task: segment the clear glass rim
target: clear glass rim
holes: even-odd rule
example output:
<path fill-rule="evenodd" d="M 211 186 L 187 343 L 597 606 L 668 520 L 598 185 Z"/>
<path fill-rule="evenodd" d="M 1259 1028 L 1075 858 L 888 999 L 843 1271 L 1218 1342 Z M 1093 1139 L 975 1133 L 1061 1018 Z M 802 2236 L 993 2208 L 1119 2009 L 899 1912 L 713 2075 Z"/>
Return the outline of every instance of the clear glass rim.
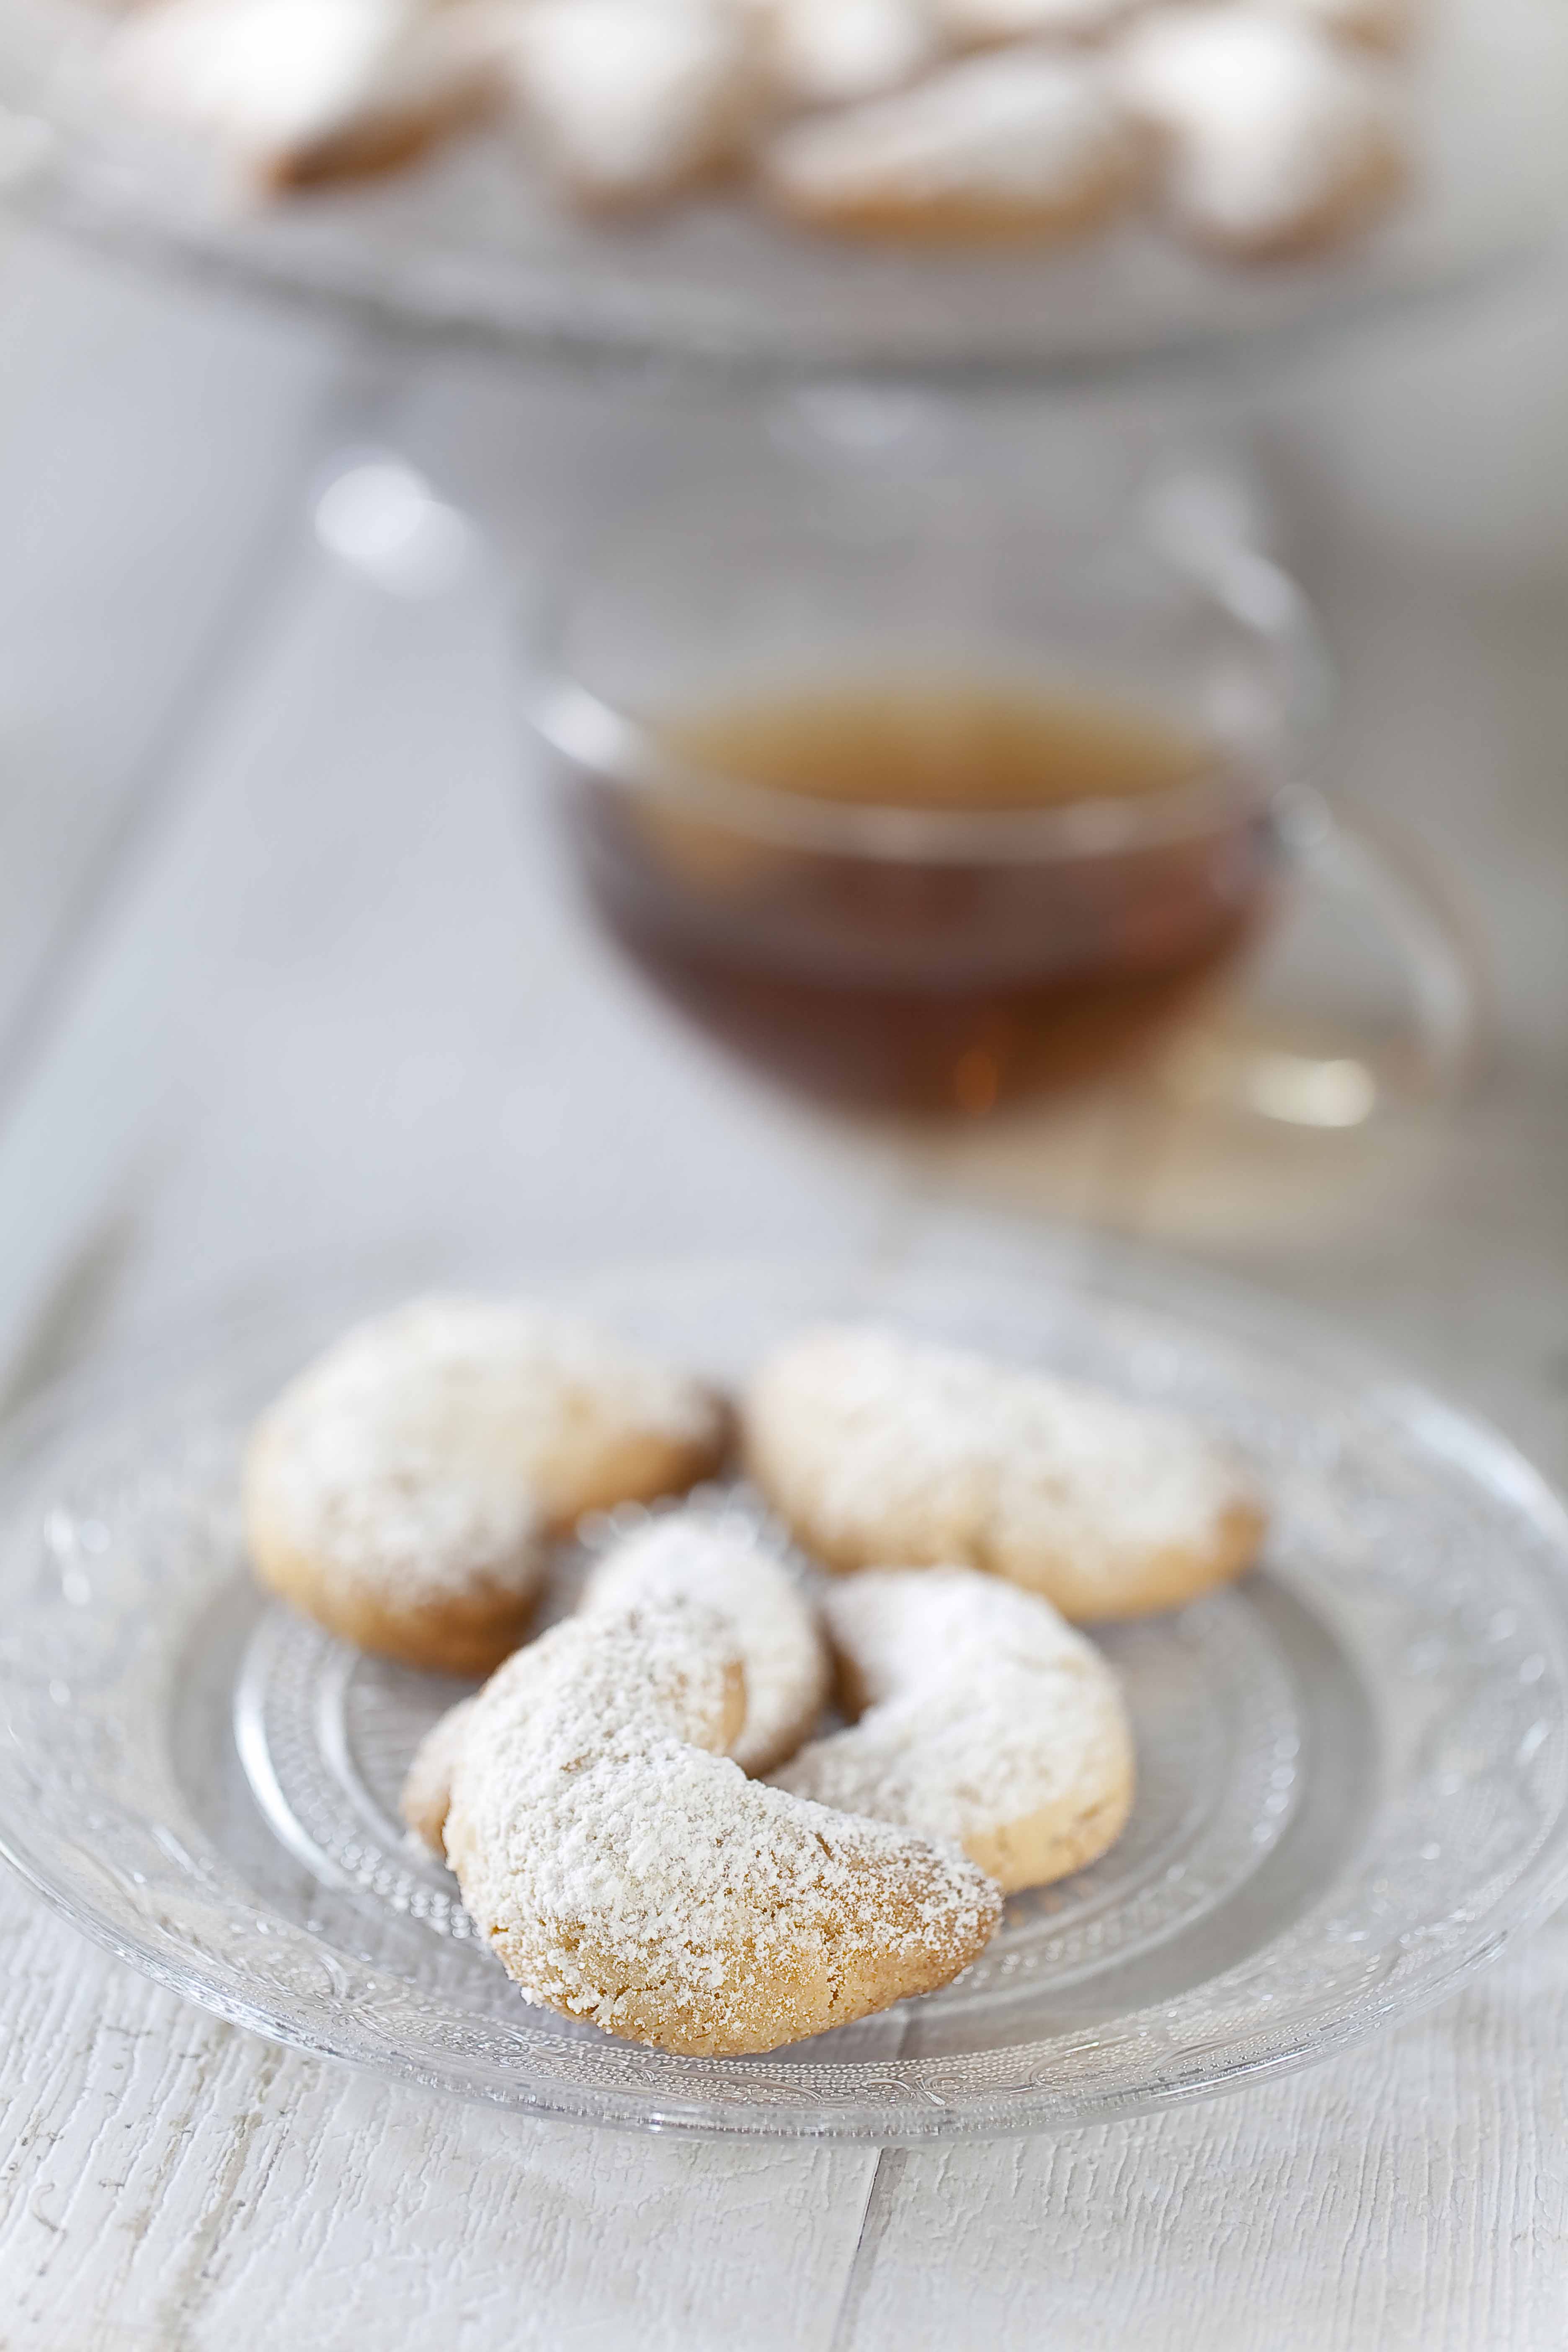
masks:
<path fill-rule="evenodd" d="M 1053 864 L 1121 856 L 1213 836 L 1229 827 L 1278 812 L 1285 794 L 1279 777 L 1222 755 L 1190 779 L 1162 791 L 1121 798 L 1085 798 L 1038 809 L 997 811 L 932 809 L 816 799 L 703 767 L 673 755 L 653 730 L 570 677 L 545 669 L 530 677 L 523 693 L 523 718 L 538 740 L 556 757 L 634 797 L 662 803 L 724 831 L 773 846 L 873 863 L 948 866 L 1025 862 Z"/>

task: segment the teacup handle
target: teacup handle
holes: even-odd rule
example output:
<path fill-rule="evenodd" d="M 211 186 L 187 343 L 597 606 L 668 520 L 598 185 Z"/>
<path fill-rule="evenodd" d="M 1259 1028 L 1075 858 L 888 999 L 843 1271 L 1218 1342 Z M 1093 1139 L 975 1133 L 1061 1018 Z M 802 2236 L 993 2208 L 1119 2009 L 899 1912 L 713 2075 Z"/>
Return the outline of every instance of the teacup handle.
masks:
<path fill-rule="evenodd" d="M 1232 474 L 1196 467 L 1166 479 L 1150 499 L 1151 528 L 1164 554 L 1273 646 L 1300 769 L 1279 794 L 1275 820 L 1289 877 L 1279 923 L 1237 982 L 1170 1052 L 1165 1076 L 1180 1096 L 1309 1127 L 1354 1127 L 1391 1102 L 1451 1098 L 1474 1069 L 1481 1044 L 1482 960 L 1478 941 L 1400 844 L 1310 781 L 1327 764 L 1325 737 L 1336 703 L 1334 668 L 1310 601 L 1287 572 L 1255 544 L 1245 491 Z M 1352 1009 L 1355 985 L 1336 940 L 1385 963 L 1374 992 L 1384 1000 Z"/>

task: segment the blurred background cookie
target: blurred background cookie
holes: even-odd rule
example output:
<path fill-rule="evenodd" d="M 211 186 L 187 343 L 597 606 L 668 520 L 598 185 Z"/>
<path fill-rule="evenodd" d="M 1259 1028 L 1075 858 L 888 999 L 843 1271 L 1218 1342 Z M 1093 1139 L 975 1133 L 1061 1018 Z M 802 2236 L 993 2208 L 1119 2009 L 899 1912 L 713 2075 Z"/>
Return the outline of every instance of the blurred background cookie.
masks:
<path fill-rule="evenodd" d="M 808 106 L 844 104 L 879 96 L 908 83 L 934 62 L 942 50 L 942 36 L 928 0 L 763 0 L 763 59 L 773 88 L 785 100 Z"/>
<path fill-rule="evenodd" d="M 782 131 L 763 152 L 761 167 L 763 189 L 779 207 L 810 226 L 861 235 L 939 240 L 1007 235 L 1067 236 L 1084 233 L 1130 201 L 1139 177 L 1137 146 L 1095 65 L 1071 56 L 1026 46 L 959 61 L 905 92 L 805 121 Z"/>
<path fill-rule="evenodd" d="M 984 45 L 1036 37 L 1073 39 L 1095 39 L 1140 4 L 1140 0 L 935 0 L 941 22 L 956 42 L 965 45 Z"/>
<path fill-rule="evenodd" d="M 244 175 L 264 188 L 282 190 L 396 169 L 485 112 L 494 92 L 480 15 L 468 5 L 434 8 L 422 0 L 154 0 L 129 13 L 109 52 L 110 79 L 128 98 L 218 138 Z"/>
<path fill-rule="evenodd" d="M 515 8 L 502 21 L 497 53 L 502 74 L 548 164 L 575 200 L 593 206 L 629 207 L 658 200 L 736 162 L 763 94 L 754 33 L 742 13 L 721 0 L 536 0 L 536 5 Z"/>
<path fill-rule="evenodd" d="M 1160 151 L 1158 204 L 1173 228 L 1216 250 L 1258 259 L 1303 252 L 1341 238 L 1391 202 L 1405 184 L 1411 166 L 1394 92 L 1384 68 L 1369 57 L 1330 40 L 1301 14 L 1273 14 L 1230 5 L 1165 7 L 1134 24 L 1114 51 L 1115 84 L 1125 104 L 1156 139 Z"/>

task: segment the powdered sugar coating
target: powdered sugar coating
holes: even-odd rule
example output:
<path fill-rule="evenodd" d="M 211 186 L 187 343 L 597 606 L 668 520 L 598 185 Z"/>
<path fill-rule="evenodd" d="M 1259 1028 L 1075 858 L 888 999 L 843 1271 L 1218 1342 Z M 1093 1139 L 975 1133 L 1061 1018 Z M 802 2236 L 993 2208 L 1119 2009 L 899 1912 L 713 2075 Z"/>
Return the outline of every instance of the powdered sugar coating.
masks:
<path fill-rule="evenodd" d="M 556 168 L 582 197 L 602 205 L 633 203 L 664 194 L 734 155 L 760 95 L 754 30 L 742 14 L 717 0 L 536 0 L 509 15 L 500 63 Z"/>
<path fill-rule="evenodd" d="M 936 60 L 941 46 L 926 0 L 772 0 L 763 12 L 766 33 L 765 59 L 772 79 L 788 100 L 809 105 L 835 105 L 861 100 L 900 87 Z"/>
<path fill-rule="evenodd" d="M 952 63 L 909 90 L 794 124 L 769 144 L 763 159 L 764 181 L 779 203 L 810 219 L 874 232 L 943 235 L 998 230 L 1082 227 L 1132 193 L 1137 153 L 1124 122 L 1094 64 L 1060 51 L 1023 45 Z"/>
<path fill-rule="evenodd" d="M 1001 1913 L 998 1890 L 961 1854 L 890 1827 L 842 1815 L 750 1779 L 718 1750 L 733 1732 L 741 1669 L 723 1621 L 688 1602 L 571 1618 L 505 1664 L 479 1696 L 458 1756 L 445 1842 L 468 1911 L 529 1999 L 655 2047 L 703 2055 L 767 2051 L 948 1981 L 983 1948 Z"/>
<path fill-rule="evenodd" d="M 708 1608 L 726 1625 L 741 1661 L 746 1691 L 743 1719 L 727 1751 L 748 1775 L 764 1773 L 796 1750 L 817 1718 L 828 1696 L 832 1667 L 817 1607 L 800 1581 L 736 1518 L 684 1509 L 661 1517 L 616 1543 L 600 1560 L 585 1584 L 580 1605 L 584 1610 L 622 1612 L 637 1604 L 685 1600 Z M 404 1781 L 399 1805 L 406 1823 L 433 1851 L 444 1856 L 443 1834 L 459 1748 L 474 1713 L 470 1698 L 447 1711 L 420 1742 Z"/>
<path fill-rule="evenodd" d="M 753 1379 L 743 1410 L 745 1448 L 753 1476 L 801 1539 L 830 1567 L 851 1570 L 890 1560 L 915 1567 L 958 1563 L 988 1570 L 1042 1593 L 1071 1618 L 1121 1617 L 1172 1605 L 1250 1565 L 1262 1536 L 1263 1516 L 1237 1464 L 1184 1417 L 1122 1400 L 1089 1386 L 867 1325 L 809 1332 L 774 1354 Z"/>
<path fill-rule="evenodd" d="M 799 1580 L 742 1524 L 687 1509 L 662 1516 L 618 1543 L 597 1565 L 587 1581 L 582 1605 L 588 1610 L 624 1608 L 638 1602 L 686 1598 L 710 1607 L 730 1627 L 745 1675 L 746 1710 L 743 1727 L 728 1751 L 747 1774 L 764 1773 L 794 1751 L 810 1730 L 829 1695 L 830 1661 L 816 1606 Z"/>
<path fill-rule="evenodd" d="M 439 1297 L 419 1301 L 351 1330 L 295 1380 L 258 1423 L 246 1459 L 246 1517 L 253 1556 L 265 1579 L 352 1637 L 426 1663 L 420 1647 L 443 1607 L 465 1614 L 470 1634 L 492 1602 L 510 1639 L 490 1655 L 429 1658 L 456 1671 L 487 1671 L 519 1636 L 515 1612 L 535 1593 L 543 1573 L 542 1535 L 569 1527 L 584 1510 L 687 1485 L 718 1457 L 724 1425 L 717 1401 L 687 1375 L 650 1360 L 574 1316 L 526 1304 Z M 399 1616 L 409 1619 L 407 1643 L 398 1640 Z"/>
<path fill-rule="evenodd" d="M 1042 1600 L 968 1569 L 868 1571 L 830 1592 L 826 1607 L 850 1690 L 864 1711 L 851 1727 L 810 1744 L 777 1774 L 777 1784 L 822 1802 L 954 1841 L 1008 1891 L 1057 1879 L 1103 1853 L 1125 1825 L 1134 1780 L 1131 1737 L 1116 1680 L 1100 1653 Z"/>
<path fill-rule="evenodd" d="M 1391 85 L 1377 63 L 1331 40 L 1301 16 L 1222 5 L 1178 5 L 1161 9 L 1131 26 L 1115 55 L 1116 87 L 1131 110 L 1161 138 L 1164 150 L 1163 200 L 1171 215 L 1198 236 L 1232 250 L 1268 254 L 1338 231 L 1399 186 L 1403 174 L 1403 146 Z"/>
<path fill-rule="evenodd" d="M 486 61 L 468 11 L 460 5 L 432 8 L 426 0 L 153 0 L 115 30 L 108 58 L 110 79 L 127 95 L 174 118 L 218 132 L 261 181 L 280 185 L 401 162 L 479 111 L 487 91 Z"/>

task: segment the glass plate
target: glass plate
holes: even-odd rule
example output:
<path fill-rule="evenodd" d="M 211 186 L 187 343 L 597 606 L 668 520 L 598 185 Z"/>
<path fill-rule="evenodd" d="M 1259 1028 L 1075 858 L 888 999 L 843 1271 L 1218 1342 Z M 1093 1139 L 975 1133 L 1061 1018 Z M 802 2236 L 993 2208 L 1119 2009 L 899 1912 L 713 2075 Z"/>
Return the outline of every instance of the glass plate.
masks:
<path fill-rule="evenodd" d="M 1140 1749 L 1139 1796 L 1126 1836 L 1098 1865 L 1055 1887 L 1013 1899 L 993 1946 L 948 1990 L 765 2058 L 705 2062 L 652 2053 L 529 2007 L 469 1930 L 447 1873 L 399 1835 L 395 1794 L 415 1739 L 458 1687 L 358 1654 L 258 1594 L 245 1570 L 236 1516 L 236 1454 L 249 1415 L 363 1298 L 208 1331 L 203 1349 L 110 1389 L 61 1393 L 11 1439 L 0 1479 L 0 1846 L 66 1916 L 155 1977 L 238 2023 L 287 2042 L 535 2116 L 721 2134 L 911 2142 L 1049 2128 L 1202 2095 L 1333 2053 L 1460 1985 L 1568 1889 L 1568 1521 L 1534 1474 L 1499 1439 L 1277 1307 L 1123 1255 L 1090 1274 L 1068 1271 L 1010 1283 L 696 1264 L 595 1277 L 567 1292 L 631 1336 L 730 1380 L 803 1319 L 869 1308 L 921 1330 L 1056 1364 L 1203 1414 L 1249 1454 L 1272 1497 L 1275 1527 L 1261 1572 L 1178 1613 L 1111 1631 L 1105 1644 L 1126 1685 Z M 568 1593 L 583 1546 L 563 1550 L 556 1604 Z M 706 1492 L 705 1508 L 754 1509 L 745 1493 Z"/>
<path fill-rule="evenodd" d="M 35 215 L 137 258 L 331 309 L 402 333 L 559 359 L 696 361 L 737 370 L 1071 382 L 1163 366 L 1229 363 L 1472 285 L 1542 245 L 1568 193 L 1568 13 L 1552 0 L 1425 0 L 1411 104 L 1419 188 L 1374 234 L 1323 258 L 1249 269 L 1210 261 L 1137 223 L 1069 249 L 937 252 L 859 247 L 791 232 L 732 197 L 689 202 L 619 226 L 579 218 L 534 181 L 503 135 L 471 136 L 402 176 L 242 215 L 212 187 L 211 158 L 161 127 L 134 122 L 106 100 L 95 65 L 105 14 L 77 0 L 11 0 L 0 13 L 0 104 L 13 116 L 17 168 L 30 164 L 19 199 Z"/>

